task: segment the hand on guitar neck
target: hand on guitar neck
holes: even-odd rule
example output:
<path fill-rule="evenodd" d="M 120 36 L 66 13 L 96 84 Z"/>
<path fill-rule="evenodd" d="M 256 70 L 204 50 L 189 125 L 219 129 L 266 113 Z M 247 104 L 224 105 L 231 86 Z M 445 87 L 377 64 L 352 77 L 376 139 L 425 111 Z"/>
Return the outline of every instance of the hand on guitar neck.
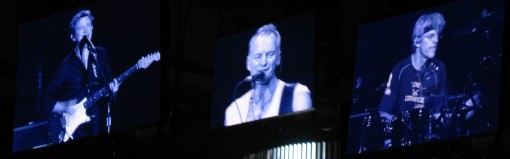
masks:
<path fill-rule="evenodd" d="M 113 81 L 109 83 L 109 87 L 111 91 L 112 91 L 114 96 L 115 96 L 117 92 L 120 85 L 121 84 L 123 83 L 121 82 L 119 83 L 117 79 L 113 79 Z"/>

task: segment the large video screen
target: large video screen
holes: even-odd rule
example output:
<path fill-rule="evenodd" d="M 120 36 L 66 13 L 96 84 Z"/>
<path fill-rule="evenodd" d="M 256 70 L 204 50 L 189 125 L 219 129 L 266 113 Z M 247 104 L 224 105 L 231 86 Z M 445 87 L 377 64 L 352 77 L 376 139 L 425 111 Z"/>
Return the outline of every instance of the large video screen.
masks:
<path fill-rule="evenodd" d="M 160 2 L 156 0 L 143 1 L 135 0 L 109 0 L 95 2 L 44 17 L 22 23 L 19 28 L 16 95 L 13 137 L 13 153 L 62 143 L 71 142 L 99 135 L 129 130 L 138 127 L 155 124 L 160 121 L 160 18 Z"/>
<path fill-rule="evenodd" d="M 500 92 L 501 61 L 503 40 L 504 8 L 504 1 L 500 0 L 481 1 L 463 0 L 443 4 L 417 11 L 361 24 L 358 29 L 352 103 L 350 114 L 346 154 L 360 154 L 366 152 L 383 150 L 398 147 L 406 147 L 418 144 L 429 143 L 446 139 L 466 137 L 495 132 L 497 129 Z"/>
<path fill-rule="evenodd" d="M 215 48 L 213 87 L 211 113 L 211 127 L 216 128 L 237 125 L 262 119 L 274 118 L 274 117 L 313 109 L 314 67 L 315 35 L 314 13 L 305 13 L 258 25 L 248 29 L 221 37 L 216 40 Z"/>

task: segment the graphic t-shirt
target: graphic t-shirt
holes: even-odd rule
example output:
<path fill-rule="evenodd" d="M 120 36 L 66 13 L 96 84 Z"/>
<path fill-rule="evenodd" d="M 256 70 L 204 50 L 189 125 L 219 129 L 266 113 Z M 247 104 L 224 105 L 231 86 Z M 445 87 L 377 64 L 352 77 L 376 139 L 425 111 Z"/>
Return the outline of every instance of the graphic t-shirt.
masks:
<path fill-rule="evenodd" d="M 396 114 L 408 110 L 415 108 L 422 108 L 427 109 L 431 113 L 437 113 L 446 102 L 444 100 L 446 89 L 446 71 L 444 63 L 437 59 L 429 59 L 424 65 L 421 70 L 418 70 L 413 67 L 411 61 L 411 56 L 403 60 L 394 67 L 390 75 L 381 101 L 379 110 L 392 114 Z"/>

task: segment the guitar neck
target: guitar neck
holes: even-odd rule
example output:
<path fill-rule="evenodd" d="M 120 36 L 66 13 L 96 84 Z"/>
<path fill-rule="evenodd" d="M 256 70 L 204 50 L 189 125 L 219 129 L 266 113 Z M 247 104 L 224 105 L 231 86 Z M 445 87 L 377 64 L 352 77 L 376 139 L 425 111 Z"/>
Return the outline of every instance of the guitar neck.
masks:
<path fill-rule="evenodd" d="M 91 107 L 93 105 L 100 99 L 108 94 L 107 88 L 105 87 L 103 87 L 97 91 L 91 96 L 90 96 L 84 104 L 84 107 L 87 109 Z M 123 73 L 116 78 L 115 78 L 119 84 L 131 75 L 138 70 L 138 66 L 135 64 Z"/>
<path fill-rule="evenodd" d="M 138 70 L 138 68 L 136 64 L 134 65 L 127 70 L 116 78 L 117 82 L 120 83 L 130 76 L 132 74 Z"/>

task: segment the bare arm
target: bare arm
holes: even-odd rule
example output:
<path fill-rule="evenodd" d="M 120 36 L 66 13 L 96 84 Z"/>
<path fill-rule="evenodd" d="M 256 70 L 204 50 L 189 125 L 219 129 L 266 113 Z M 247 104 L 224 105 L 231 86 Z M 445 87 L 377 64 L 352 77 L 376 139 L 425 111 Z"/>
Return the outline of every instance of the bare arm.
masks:
<path fill-rule="evenodd" d="M 300 86 L 298 85 L 297 84 L 294 92 L 293 105 L 293 112 L 300 111 L 312 108 L 312 104 L 311 94 L 307 87 L 302 85 Z"/>

